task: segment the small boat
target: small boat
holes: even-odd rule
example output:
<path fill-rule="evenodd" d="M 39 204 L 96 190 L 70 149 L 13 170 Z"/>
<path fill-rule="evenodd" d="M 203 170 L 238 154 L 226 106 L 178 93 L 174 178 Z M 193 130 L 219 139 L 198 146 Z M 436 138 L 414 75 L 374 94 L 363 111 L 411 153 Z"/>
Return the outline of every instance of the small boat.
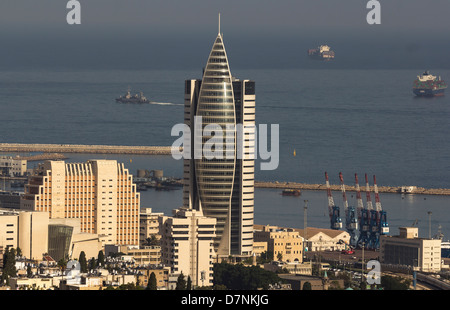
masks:
<path fill-rule="evenodd" d="M 284 189 L 281 194 L 284 196 L 299 196 L 301 195 L 301 191 L 297 189 Z"/>

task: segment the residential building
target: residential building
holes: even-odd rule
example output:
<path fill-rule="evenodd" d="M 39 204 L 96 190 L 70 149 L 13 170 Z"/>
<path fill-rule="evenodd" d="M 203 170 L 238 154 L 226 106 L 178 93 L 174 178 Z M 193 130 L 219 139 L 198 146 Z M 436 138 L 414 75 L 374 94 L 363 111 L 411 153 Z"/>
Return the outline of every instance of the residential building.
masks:
<path fill-rule="evenodd" d="M 382 235 L 380 239 L 380 259 L 381 263 L 386 264 L 400 265 L 409 266 L 421 271 L 428 272 L 439 272 L 441 269 L 441 239 L 436 239 L 418 238 L 418 227 L 399 227 L 399 236 Z"/>
<path fill-rule="evenodd" d="M 20 209 L 20 202 L 21 194 L 20 192 L 0 191 L 0 208 L 5 209 Z"/>
<path fill-rule="evenodd" d="M 275 226 L 271 226 L 267 225 L 262 227 L 262 230 L 256 230 L 254 233 L 254 238 L 255 242 L 267 242 L 267 251 L 273 255 L 273 259 L 288 262 L 303 262 L 303 239 L 300 235 L 299 232 L 292 229 L 281 229 Z"/>
<path fill-rule="evenodd" d="M 62 161 L 47 161 L 39 165 L 33 172 L 25 186 L 25 193 L 21 200 L 21 209 L 48 212 L 50 219 L 78 218 L 81 222 L 81 232 L 95 234 L 100 237 L 103 244 L 139 245 L 139 221 L 140 195 L 136 190 L 132 177 L 122 164 L 114 160 L 89 160 L 84 163 L 66 163 Z"/>
<path fill-rule="evenodd" d="M 346 242 L 348 245 L 350 238 L 348 231 L 322 228 L 307 227 L 306 232 L 304 229 L 290 228 L 279 227 L 273 226 L 269 226 L 269 229 L 288 230 L 292 230 L 298 232 L 300 237 L 304 240 L 304 246 L 307 251 L 340 251 L 346 248 Z M 263 231 L 264 227 L 263 225 L 254 225 L 255 232 Z M 305 239 L 305 237 L 305 231 L 307 235 Z"/>
<path fill-rule="evenodd" d="M 26 173 L 27 169 L 27 160 L 25 160 L 14 158 L 10 156 L 0 156 L 0 175 L 3 176 L 13 177 L 16 176 L 22 176 Z"/>
<path fill-rule="evenodd" d="M 158 217 L 165 215 L 162 213 L 152 213 L 152 208 L 145 208 L 143 212 L 140 213 L 140 223 L 139 227 L 140 231 L 140 237 L 139 241 L 141 246 L 148 245 L 148 240 L 152 240 L 153 237 L 156 242 L 160 241 L 161 236 L 159 234 L 159 226 Z"/>
<path fill-rule="evenodd" d="M 132 261 L 137 264 L 144 265 L 156 265 L 161 264 L 161 248 L 159 245 L 149 246 L 139 246 L 141 247 L 133 246 L 107 245 L 105 245 L 105 251 L 106 255 L 116 254 L 120 253 L 124 256 L 128 256 L 132 257 Z"/>
<path fill-rule="evenodd" d="M 184 151 L 184 174 L 183 207 L 200 211 L 207 217 L 212 217 L 217 220 L 216 235 L 214 246 L 217 256 L 227 258 L 231 255 L 238 257 L 251 257 L 253 250 L 254 194 L 254 166 L 256 130 L 255 125 L 255 81 L 241 80 L 232 77 L 222 35 L 220 30 L 214 42 L 201 79 L 185 80 L 184 122 L 190 129 L 190 135 L 185 134 Z M 213 135 L 217 129 L 223 134 L 219 138 Z M 210 142 L 214 140 L 217 144 Z"/>
<path fill-rule="evenodd" d="M 203 216 L 202 212 L 196 210 L 183 208 L 178 210 L 174 210 L 172 217 L 163 216 L 159 218 L 161 238 L 161 258 L 163 265 L 171 267 L 172 273 L 183 273 L 184 276 L 191 278 L 192 286 L 212 286 L 213 274 L 214 252 L 213 241 L 215 237 L 215 231 L 216 219 Z"/>
<path fill-rule="evenodd" d="M 142 275 L 138 277 L 139 283 L 143 286 L 147 286 L 152 273 L 154 273 L 156 278 L 156 283 L 158 291 L 159 290 L 163 290 L 168 289 L 169 283 L 170 267 L 161 266 L 161 265 L 159 266 L 155 266 L 142 269 L 139 269 L 139 272 L 143 274 Z"/>

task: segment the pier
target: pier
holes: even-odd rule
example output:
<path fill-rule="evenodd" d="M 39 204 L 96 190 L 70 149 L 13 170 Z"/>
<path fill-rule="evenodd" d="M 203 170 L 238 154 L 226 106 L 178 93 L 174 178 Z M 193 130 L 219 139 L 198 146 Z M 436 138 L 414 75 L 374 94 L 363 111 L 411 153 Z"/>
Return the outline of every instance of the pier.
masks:
<path fill-rule="evenodd" d="M 126 146 L 104 145 L 89 145 L 55 144 L 30 144 L 8 143 L 0 143 L 0 152 L 11 152 L 28 153 L 32 152 L 55 153 L 76 153 L 99 154 L 121 154 L 144 155 L 171 155 L 172 146 Z"/>
<path fill-rule="evenodd" d="M 289 189 L 312 190 L 327 190 L 327 189 L 325 184 L 310 184 L 291 182 L 269 182 L 255 181 L 255 188 L 262 188 Z M 378 186 L 378 192 L 383 193 L 417 194 L 432 195 L 450 195 L 450 189 L 430 189 L 419 187 L 415 187 L 411 191 L 405 192 L 403 190 L 404 186 Z M 341 191 L 340 185 L 330 185 L 332 191 Z M 356 191 L 356 187 L 346 185 L 346 191 Z M 371 185 L 370 190 L 372 191 L 375 189 Z"/>

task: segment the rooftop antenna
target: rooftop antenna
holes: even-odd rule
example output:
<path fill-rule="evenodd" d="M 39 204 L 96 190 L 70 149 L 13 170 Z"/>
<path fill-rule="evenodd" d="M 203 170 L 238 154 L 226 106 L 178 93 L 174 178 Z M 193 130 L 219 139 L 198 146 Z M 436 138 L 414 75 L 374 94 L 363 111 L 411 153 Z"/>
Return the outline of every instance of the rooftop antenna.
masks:
<path fill-rule="evenodd" d="M 220 12 L 218 15 L 218 33 L 221 34 L 220 31 Z"/>

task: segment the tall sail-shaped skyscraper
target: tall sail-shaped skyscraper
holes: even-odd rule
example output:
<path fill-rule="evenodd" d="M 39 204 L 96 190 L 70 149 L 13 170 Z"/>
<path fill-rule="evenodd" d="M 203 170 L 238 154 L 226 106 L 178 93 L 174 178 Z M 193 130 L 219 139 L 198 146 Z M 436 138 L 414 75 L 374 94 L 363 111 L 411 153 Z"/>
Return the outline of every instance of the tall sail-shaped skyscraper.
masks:
<path fill-rule="evenodd" d="M 239 80 L 232 77 L 221 33 L 219 28 L 219 32 L 214 42 L 201 80 L 187 80 L 185 86 L 185 111 L 184 116 L 185 122 L 191 129 L 191 145 L 183 145 L 191 149 L 191 159 L 184 159 L 184 184 L 183 203 L 185 207 L 201 210 L 205 216 L 217 218 L 216 237 L 214 247 L 218 256 L 226 257 L 230 255 L 239 256 L 248 256 L 252 254 L 253 248 L 254 188 L 255 116 L 255 82 L 248 80 Z M 199 136 L 194 136 L 194 128 L 200 129 L 203 133 L 198 144 L 194 143 Z M 223 135 L 217 135 L 215 129 L 219 129 Z M 210 147 L 212 139 L 216 142 Z M 198 157 L 193 156 L 202 152 Z"/>

